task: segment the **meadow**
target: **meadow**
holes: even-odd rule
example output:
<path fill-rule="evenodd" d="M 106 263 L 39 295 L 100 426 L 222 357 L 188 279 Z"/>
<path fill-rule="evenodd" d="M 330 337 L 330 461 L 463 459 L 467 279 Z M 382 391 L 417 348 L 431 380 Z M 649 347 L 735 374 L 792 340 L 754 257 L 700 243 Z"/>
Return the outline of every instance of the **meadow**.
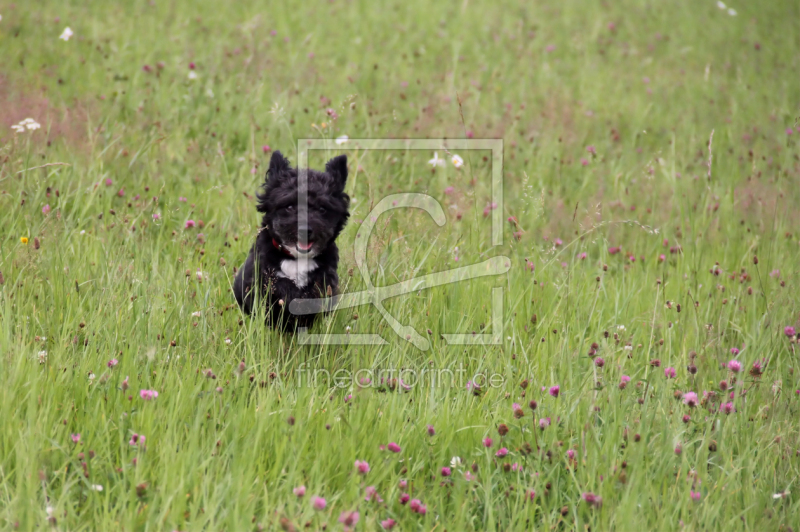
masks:
<path fill-rule="evenodd" d="M 800 530 L 800 82 L 800 5 L 787 1 L 756 3 L 621 1 L 451 2 L 335 0 L 302 3 L 252 2 L 2 0 L 0 12 L 0 530 L 624 530 Z M 315 335 L 380 334 L 384 345 L 306 345 L 240 312 L 230 286 L 259 229 L 255 198 L 271 154 L 278 149 L 296 163 L 302 139 L 341 139 L 334 149 L 308 152 L 312 169 L 341 152 L 349 156 L 351 219 L 340 239 L 342 290 L 353 293 L 367 286 L 353 259 L 356 234 L 366 220 L 376 224 L 366 248 L 369 282 L 385 286 L 499 256 L 508 258 L 508 273 L 412 291 L 385 301 L 386 312 L 430 341 L 425 351 L 395 333 L 375 306 L 339 309 L 314 325 Z M 364 150 L 356 139 L 502 139 L 502 204 L 492 200 L 492 153 L 485 150 Z M 371 219 L 371 211 L 385 196 L 403 192 L 425 193 L 441 204 L 447 222 L 441 226 L 419 210 L 397 209 Z M 500 334 L 498 344 L 453 346 L 442 334 Z M 502 244 L 493 246 L 492 222 L 501 220 Z M 502 313 L 494 312 L 492 293 L 502 287 Z"/>

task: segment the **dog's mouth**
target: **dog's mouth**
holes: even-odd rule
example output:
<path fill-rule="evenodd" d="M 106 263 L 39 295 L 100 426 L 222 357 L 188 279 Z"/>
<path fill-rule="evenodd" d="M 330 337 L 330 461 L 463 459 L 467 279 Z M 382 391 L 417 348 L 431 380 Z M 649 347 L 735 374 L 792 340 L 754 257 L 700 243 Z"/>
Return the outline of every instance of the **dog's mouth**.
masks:
<path fill-rule="evenodd" d="M 310 252 L 314 244 L 314 242 L 310 241 L 306 243 L 305 244 L 299 241 L 296 244 L 296 248 L 298 252 L 302 254 L 306 254 Z"/>

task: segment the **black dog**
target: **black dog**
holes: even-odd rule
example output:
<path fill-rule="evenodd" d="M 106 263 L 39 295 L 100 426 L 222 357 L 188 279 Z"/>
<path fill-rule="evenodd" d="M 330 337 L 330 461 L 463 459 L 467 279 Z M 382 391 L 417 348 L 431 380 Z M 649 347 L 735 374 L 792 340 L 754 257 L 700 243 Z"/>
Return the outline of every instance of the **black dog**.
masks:
<path fill-rule="evenodd" d="M 271 159 L 262 193 L 258 194 L 258 211 L 263 214 L 260 230 L 245 262 L 236 276 L 233 288 L 236 299 L 243 311 L 250 315 L 258 299 L 267 305 L 267 322 L 289 330 L 295 326 L 310 327 L 315 320 L 316 314 L 294 316 L 288 311 L 289 302 L 296 298 L 324 298 L 338 294 L 338 280 L 337 269 L 339 257 L 335 240 L 344 227 L 349 216 L 349 196 L 343 192 L 348 173 L 346 155 L 337 156 L 327 163 L 325 172 L 307 170 L 307 205 L 298 206 L 298 170 L 290 167 L 289 161 L 276 150 Z"/>

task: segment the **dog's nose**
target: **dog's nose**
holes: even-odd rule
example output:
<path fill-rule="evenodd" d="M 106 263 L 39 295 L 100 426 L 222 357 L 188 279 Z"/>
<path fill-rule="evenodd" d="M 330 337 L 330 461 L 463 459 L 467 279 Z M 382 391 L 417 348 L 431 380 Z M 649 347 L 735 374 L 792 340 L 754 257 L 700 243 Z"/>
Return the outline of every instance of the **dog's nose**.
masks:
<path fill-rule="evenodd" d="M 311 229 L 308 224 L 299 224 L 298 227 L 298 237 L 302 239 L 303 237 L 308 238 L 310 238 L 311 234 Z"/>

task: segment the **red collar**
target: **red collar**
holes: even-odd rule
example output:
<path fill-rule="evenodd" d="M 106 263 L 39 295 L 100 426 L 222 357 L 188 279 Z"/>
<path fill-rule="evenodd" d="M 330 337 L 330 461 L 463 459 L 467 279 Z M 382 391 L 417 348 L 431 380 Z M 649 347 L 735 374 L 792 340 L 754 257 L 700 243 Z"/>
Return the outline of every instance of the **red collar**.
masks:
<path fill-rule="evenodd" d="M 277 249 L 285 254 L 293 257 L 293 255 L 281 244 L 279 244 L 273 237 L 272 241 L 272 245 Z"/>

